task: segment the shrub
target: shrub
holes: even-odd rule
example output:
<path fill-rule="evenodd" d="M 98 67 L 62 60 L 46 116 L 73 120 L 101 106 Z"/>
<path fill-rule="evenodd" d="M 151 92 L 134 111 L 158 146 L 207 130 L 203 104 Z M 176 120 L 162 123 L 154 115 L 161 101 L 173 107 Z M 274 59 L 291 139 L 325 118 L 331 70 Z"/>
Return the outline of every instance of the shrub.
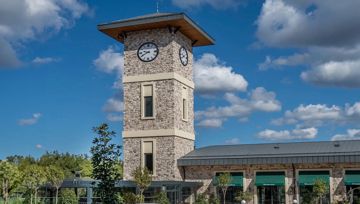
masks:
<path fill-rule="evenodd" d="M 208 204 L 208 201 L 205 194 L 199 194 L 196 196 L 195 203 L 196 204 Z"/>
<path fill-rule="evenodd" d="M 127 204 L 134 204 L 139 203 L 141 199 L 140 196 L 138 196 L 135 194 L 131 192 L 127 192 L 123 194 L 123 202 Z"/>
<path fill-rule="evenodd" d="M 242 202 L 240 201 L 245 200 L 247 202 L 251 201 L 253 196 L 250 192 L 237 191 L 239 192 L 236 193 L 235 200 L 237 202 Z"/>
<path fill-rule="evenodd" d="M 161 192 L 157 194 L 156 197 L 156 203 L 161 204 L 170 204 L 170 202 L 167 197 L 167 194 L 165 192 Z"/>
<path fill-rule="evenodd" d="M 209 200 L 209 204 L 220 204 L 220 199 L 213 194 L 211 194 Z"/>
<path fill-rule="evenodd" d="M 72 189 L 61 189 L 59 197 L 59 204 L 77 204 L 78 202 L 78 200 L 75 193 Z"/>

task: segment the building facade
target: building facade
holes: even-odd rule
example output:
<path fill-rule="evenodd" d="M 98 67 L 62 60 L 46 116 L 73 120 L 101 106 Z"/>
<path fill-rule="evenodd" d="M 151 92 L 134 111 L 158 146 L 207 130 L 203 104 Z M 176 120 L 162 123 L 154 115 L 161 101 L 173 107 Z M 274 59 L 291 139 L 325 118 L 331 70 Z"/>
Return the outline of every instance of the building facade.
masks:
<path fill-rule="evenodd" d="M 154 192 L 165 188 L 172 203 L 193 203 L 199 193 L 218 195 L 217 178 L 222 172 L 229 172 L 232 178 L 226 199 L 227 203 L 237 203 L 234 199 L 240 191 L 251 193 L 252 197 L 249 203 L 275 204 L 280 203 L 311 203 L 313 186 L 318 180 L 322 180 L 329 188 L 328 194 L 323 199 L 323 203 L 335 203 L 344 201 L 350 197 L 346 194 L 360 186 L 360 141 L 270 144 L 223 146 L 216 146 L 194 149 L 195 136 L 194 131 L 194 94 L 193 69 L 192 64 L 194 47 L 214 44 L 214 40 L 192 20 L 183 13 L 156 13 L 152 14 L 99 25 L 97 29 L 124 44 L 124 71 L 123 76 L 124 98 L 123 148 L 124 160 L 124 181 L 131 181 L 134 169 L 140 166 L 149 169 L 153 178 L 153 183 L 148 193 Z M 360 195 L 359 190 L 354 190 L 350 196 L 356 200 Z"/>

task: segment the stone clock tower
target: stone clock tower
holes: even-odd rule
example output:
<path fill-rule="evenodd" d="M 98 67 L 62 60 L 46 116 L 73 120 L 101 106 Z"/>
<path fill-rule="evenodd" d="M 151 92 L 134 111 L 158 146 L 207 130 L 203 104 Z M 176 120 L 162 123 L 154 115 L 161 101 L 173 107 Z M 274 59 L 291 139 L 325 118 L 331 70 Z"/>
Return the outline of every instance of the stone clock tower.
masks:
<path fill-rule="evenodd" d="M 192 65 L 193 59 L 192 50 L 194 46 L 210 45 L 214 43 L 213 39 L 209 36 L 188 17 L 182 13 L 158 13 L 99 25 L 99 30 L 120 42 L 124 43 L 124 71 L 123 75 L 124 101 L 125 106 L 123 127 L 124 175 L 124 180 L 132 180 L 131 173 L 138 165 L 149 169 L 153 176 L 153 180 L 163 181 L 174 180 L 182 180 L 181 170 L 177 167 L 177 160 L 194 149 L 194 94 L 193 69 Z"/>

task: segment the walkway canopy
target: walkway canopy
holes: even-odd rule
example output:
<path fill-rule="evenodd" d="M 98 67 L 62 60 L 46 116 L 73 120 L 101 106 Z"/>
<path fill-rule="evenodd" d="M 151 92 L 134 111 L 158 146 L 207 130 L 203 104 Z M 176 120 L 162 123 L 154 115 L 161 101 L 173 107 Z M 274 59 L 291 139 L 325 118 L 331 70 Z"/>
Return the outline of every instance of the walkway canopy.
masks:
<path fill-rule="evenodd" d="M 257 172 L 256 175 L 256 180 L 255 185 L 258 186 L 284 186 L 285 184 L 285 172 Z"/>
<path fill-rule="evenodd" d="M 230 172 L 231 180 L 228 186 L 235 186 L 242 187 L 243 185 L 243 173 L 241 172 Z M 214 178 L 213 179 L 213 183 L 216 187 L 218 184 L 218 177 L 220 176 L 221 172 L 217 172 Z"/>
<path fill-rule="evenodd" d="M 300 171 L 299 174 L 299 185 L 302 186 L 311 186 L 315 184 L 316 180 L 321 180 L 329 184 L 329 171 Z"/>
<path fill-rule="evenodd" d="M 70 179 L 65 179 L 62 184 L 60 188 L 96 188 L 99 182 L 99 181 L 93 179 L 87 178 L 72 178 Z M 202 185 L 202 182 L 197 182 L 177 181 L 152 181 L 150 187 L 157 187 L 170 186 L 191 187 L 198 187 Z M 132 181 L 128 181 L 120 180 L 116 182 L 116 187 L 123 188 L 121 187 L 127 188 L 136 187 L 136 184 Z"/>
<path fill-rule="evenodd" d="M 346 170 L 345 173 L 345 185 L 360 185 L 360 170 Z"/>

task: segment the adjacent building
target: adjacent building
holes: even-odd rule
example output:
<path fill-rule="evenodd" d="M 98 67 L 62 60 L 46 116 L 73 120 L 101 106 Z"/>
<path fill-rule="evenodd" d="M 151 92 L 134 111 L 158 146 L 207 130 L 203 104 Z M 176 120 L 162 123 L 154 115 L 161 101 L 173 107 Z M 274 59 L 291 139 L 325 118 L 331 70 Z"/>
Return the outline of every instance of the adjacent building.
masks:
<path fill-rule="evenodd" d="M 272 204 L 281 203 L 310 203 L 312 188 L 315 181 L 321 179 L 329 186 L 329 194 L 323 198 L 323 203 L 335 203 L 351 197 L 360 200 L 360 190 L 355 189 L 360 186 L 360 141 L 319 142 L 213 146 L 196 149 L 194 147 L 195 136 L 194 131 L 194 92 L 195 86 L 193 80 L 193 48 L 200 46 L 214 45 L 214 40 L 200 27 L 184 13 L 156 13 L 148 15 L 132 18 L 99 25 L 97 29 L 124 44 L 124 71 L 123 75 L 124 101 L 125 108 L 124 113 L 123 142 L 124 164 L 124 178 L 123 185 L 131 187 L 131 173 L 136 167 L 141 166 L 150 170 L 154 181 L 151 188 L 147 192 L 149 198 L 156 191 L 165 190 L 172 203 L 193 203 L 197 195 L 201 193 L 218 195 L 217 178 L 223 172 L 230 172 L 232 178 L 226 199 L 227 203 L 235 203 L 234 198 L 237 191 L 246 191 L 252 193 L 253 197 L 250 203 Z"/>

